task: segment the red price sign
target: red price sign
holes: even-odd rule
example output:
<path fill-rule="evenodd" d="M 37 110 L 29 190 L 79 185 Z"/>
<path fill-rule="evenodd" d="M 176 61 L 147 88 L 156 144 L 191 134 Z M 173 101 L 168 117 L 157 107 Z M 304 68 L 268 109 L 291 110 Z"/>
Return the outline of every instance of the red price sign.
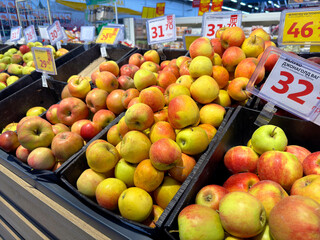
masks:
<path fill-rule="evenodd" d="M 37 41 L 37 37 L 34 26 L 32 25 L 31 25 L 25 29 L 24 30 L 24 34 L 27 42 L 33 42 Z"/>
<path fill-rule="evenodd" d="M 55 21 L 47 30 L 49 37 L 51 45 L 53 45 L 57 42 L 63 39 L 63 35 L 61 26 L 59 21 Z"/>
<path fill-rule="evenodd" d="M 237 12 L 223 12 L 205 13 L 203 16 L 202 32 L 202 36 L 204 36 L 210 38 L 215 38 L 216 31 L 221 28 L 224 27 L 230 27 L 241 26 L 242 19 L 242 15 L 241 11 Z"/>
<path fill-rule="evenodd" d="M 10 37 L 10 41 L 15 42 L 13 41 L 18 41 L 21 37 L 21 26 L 17 26 L 19 27 L 15 27 L 11 29 Z"/>
<path fill-rule="evenodd" d="M 168 16 L 160 17 L 148 20 L 147 23 L 147 31 L 148 43 L 149 45 L 159 43 L 174 41 L 176 40 L 176 32 L 175 15 L 170 15 Z"/>

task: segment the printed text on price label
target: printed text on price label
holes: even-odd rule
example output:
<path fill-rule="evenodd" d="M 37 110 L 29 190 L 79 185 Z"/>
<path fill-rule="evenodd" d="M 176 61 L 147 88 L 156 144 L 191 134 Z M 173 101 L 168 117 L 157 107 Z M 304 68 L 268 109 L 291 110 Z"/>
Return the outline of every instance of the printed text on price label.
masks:
<path fill-rule="evenodd" d="M 226 14 L 212 13 L 208 13 L 210 14 L 206 14 L 203 16 L 204 20 L 202 31 L 203 36 L 209 37 L 210 38 L 214 38 L 216 34 L 216 33 L 220 28 L 227 27 L 233 27 L 241 25 L 241 15 L 237 14 Z"/>
<path fill-rule="evenodd" d="M 118 28 L 107 28 L 107 27 L 102 29 L 96 42 L 97 43 L 114 44 L 117 37 L 118 33 L 120 29 Z"/>
<path fill-rule="evenodd" d="M 175 20 L 174 15 L 170 15 L 168 16 L 155 18 L 150 20 L 148 20 L 147 25 L 148 39 L 148 43 L 151 44 L 159 43 L 163 42 L 174 41 L 176 38 L 175 30 L 176 32 L 175 24 Z"/>
<path fill-rule="evenodd" d="M 35 58 L 36 63 L 36 67 L 38 71 L 44 72 L 55 75 L 56 73 L 56 69 L 54 60 L 53 56 L 52 51 L 51 49 L 41 48 L 32 48 L 33 53 Z"/>

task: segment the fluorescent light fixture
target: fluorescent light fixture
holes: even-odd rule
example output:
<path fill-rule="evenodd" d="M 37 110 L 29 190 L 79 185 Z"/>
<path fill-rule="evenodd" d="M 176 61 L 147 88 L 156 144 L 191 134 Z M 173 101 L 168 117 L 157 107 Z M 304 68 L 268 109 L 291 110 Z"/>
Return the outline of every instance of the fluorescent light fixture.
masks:
<path fill-rule="evenodd" d="M 257 7 L 254 8 L 255 10 L 259 10 L 259 8 Z"/>
<path fill-rule="evenodd" d="M 245 6 L 246 6 L 246 3 L 240 2 L 240 5 Z"/>
<path fill-rule="evenodd" d="M 249 12 L 243 11 L 241 12 L 244 14 L 251 14 Z"/>
<path fill-rule="evenodd" d="M 231 2 L 237 3 L 237 0 L 231 0 Z"/>
<path fill-rule="evenodd" d="M 279 8 L 281 7 L 277 4 L 275 4 L 273 5 L 277 8 Z"/>
<path fill-rule="evenodd" d="M 224 6 L 222 6 L 222 9 L 232 11 L 237 11 L 237 9 L 232 8 Z"/>
<path fill-rule="evenodd" d="M 250 8 L 254 7 L 252 5 L 248 5 L 249 9 Z"/>
<path fill-rule="evenodd" d="M 267 2 L 271 4 L 272 2 L 273 1 L 269 1 Z"/>

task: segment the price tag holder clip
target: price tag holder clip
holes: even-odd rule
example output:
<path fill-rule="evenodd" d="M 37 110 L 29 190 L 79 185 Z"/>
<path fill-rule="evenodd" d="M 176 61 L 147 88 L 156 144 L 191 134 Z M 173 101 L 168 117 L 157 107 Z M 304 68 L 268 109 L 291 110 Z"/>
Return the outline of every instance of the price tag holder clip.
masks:
<path fill-rule="evenodd" d="M 106 44 L 102 44 L 100 48 L 101 56 L 105 58 L 109 58 L 109 56 L 106 50 L 106 46 L 108 46 Z"/>
<path fill-rule="evenodd" d="M 255 125 L 260 126 L 265 125 L 269 123 L 273 117 L 273 116 L 276 111 L 275 105 L 270 102 L 267 102 L 258 116 L 254 123 Z"/>
<path fill-rule="evenodd" d="M 42 86 L 48 88 L 48 84 L 47 79 L 50 79 L 50 77 L 47 73 L 43 73 L 41 77 L 42 79 Z"/>

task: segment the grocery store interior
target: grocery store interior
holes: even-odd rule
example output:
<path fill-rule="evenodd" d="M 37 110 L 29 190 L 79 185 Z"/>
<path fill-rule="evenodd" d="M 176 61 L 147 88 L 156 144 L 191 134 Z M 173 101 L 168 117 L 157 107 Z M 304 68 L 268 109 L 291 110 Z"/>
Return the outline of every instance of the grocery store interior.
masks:
<path fill-rule="evenodd" d="M 320 240 L 320 83 L 320 0 L 314 0 L 38 0 L 0 0 L 0 239 L 7 240 L 25 239 L 82 240 L 96 239 L 183 240 L 209 239 L 216 240 Z"/>

